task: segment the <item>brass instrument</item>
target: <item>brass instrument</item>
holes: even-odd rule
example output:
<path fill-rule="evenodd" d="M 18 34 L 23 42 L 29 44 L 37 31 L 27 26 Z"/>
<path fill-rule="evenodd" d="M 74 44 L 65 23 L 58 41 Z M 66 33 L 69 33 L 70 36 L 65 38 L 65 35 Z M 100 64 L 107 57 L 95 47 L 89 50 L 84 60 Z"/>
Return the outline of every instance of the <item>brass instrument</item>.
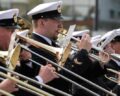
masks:
<path fill-rule="evenodd" d="M 20 31 L 28 29 L 30 30 L 28 34 L 28 36 L 31 36 L 32 32 L 32 27 L 31 23 L 27 20 L 21 17 L 17 17 L 17 22 L 18 24 L 21 28 L 18 30 Z"/>
<path fill-rule="evenodd" d="M 1 89 L 0 88 L 0 93 L 5 96 L 15 96 L 11 94 Z"/>
<path fill-rule="evenodd" d="M 113 69 L 107 68 L 108 73 L 109 72 L 112 72 L 112 74 L 107 74 L 103 75 L 106 76 L 104 77 L 111 81 L 115 83 L 118 83 L 118 78 L 120 74 L 119 72 Z M 112 53 L 114 54 L 110 54 L 111 58 L 117 60 L 119 64 L 120 62 L 120 55 L 118 54 Z M 114 73 L 114 74 L 113 75 L 113 73 Z"/>
<path fill-rule="evenodd" d="M 18 45 L 11 51 L 10 56 L 11 54 L 10 58 L 11 56 L 10 60 L 11 64 L 8 65 L 10 69 L 14 69 L 16 67 L 17 61 L 19 57 L 20 49 L 21 48 L 20 45 Z M 7 57 L 8 55 L 8 51 L 0 51 L 0 62 L 3 62 L 1 63 L 6 64 Z"/>
<path fill-rule="evenodd" d="M 18 44 L 13 50 L 10 54 L 10 57 L 9 61 L 10 59 L 8 66 L 9 69 L 14 70 L 16 66 L 17 62 L 19 59 L 19 57 L 21 49 L 20 45 Z"/>
<path fill-rule="evenodd" d="M 0 51 L 0 63 L 1 61 L 4 65 L 5 64 L 7 56 L 8 56 L 8 51 Z"/>
<path fill-rule="evenodd" d="M 26 48 L 22 46 L 22 48 L 23 48 L 28 51 L 32 53 L 33 54 L 34 54 L 39 57 L 43 59 L 44 59 L 52 64 L 57 67 L 63 70 L 76 77 L 79 78 L 79 79 L 84 81 L 90 84 L 103 91 L 113 96 L 115 96 L 117 95 L 113 93 L 108 91 L 108 90 L 105 89 L 101 87 L 86 79 L 77 74 L 76 74 L 73 72 L 61 66 L 60 66 L 56 63 L 38 54 L 32 51 L 28 48 L 26 46 Z M 52 46 L 44 46 L 38 45 L 41 43 L 34 41 L 36 40 L 29 39 L 24 37 L 18 36 L 18 39 L 19 37 L 22 41 L 22 39 L 28 43 L 38 48 L 43 48 L 41 49 L 45 50 L 49 52 L 50 51 L 51 54 L 51 50 L 49 50 L 51 47 Z M 53 46 L 52 54 L 53 52 L 55 55 L 56 51 L 56 49 L 55 51 Z M 99 95 L 94 93 L 94 92 L 90 93 L 93 94 L 97 96 Z"/>
<path fill-rule="evenodd" d="M 9 79 L 13 78 L 11 79 L 18 82 L 18 83 L 19 84 L 19 83 L 23 85 L 22 86 L 18 85 L 18 86 L 19 87 L 23 89 L 27 90 L 31 89 L 29 92 L 33 91 L 35 95 L 36 94 L 40 94 L 38 95 L 42 96 L 40 95 L 41 93 L 45 95 L 43 96 L 53 96 L 53 95 L 46 93 L 48 92 L 40 91 L 41 90 L 35 87 L 25 83 L 21 81 L 16 79 L 17 78 L 12 77 L 1 72 L 0 74 L 5 77 L 9 78 Z M 15 69 L 19 56 L 21 47 L 20 47 L 19 43 L 12 51 L 10 54 L 10 61 L 9 59 L 10 63 L 8 66 L 8 69 L 13 70 Z M 2 52 L 1 50 L 1 57 L 7 57 L 8 55 L 8 51 Z M 6 58 L 2 58 L 5 60 L 6 60 Z M 28 89 L 25 88 L 28 86 Z M 5 53 L 7 54 L 4 54 Z"/>
<path fill-rule="evenodd" d="M 120 54 L 117 54 L 113 53 L 115 54 L 110 54 L 110 56 L 114 59 L 119 61 L 120 63 Z"/>
<path fill-rule="evenodd" d="M 65 71 L 73 76 L 77 77 L 78 79 L 82 80 L 91 85 L 99 89 L 112 96 L 116 96 L 117 95 L 113 93 L 108 91 L 108 90 L 105 89 L 100 86 L 95 84 L 95 83 L 92 82 L 77 74 L 61 66 L 60 66 L 56 63 L 50 60 L 45 57 L 43 57 L 43 56 L 38 54 L 34 52 L 28 48 L 26 48 L 22 46 L 22 48 L 23 48 L 28 51 L 37 56 L 48 61 L 49 62 L 53 65 L 60 68 L 61 69 Z M 92 93 L 89 89 L 88 93 L 89 92 L 94 95 L 96 96 L 100 96 L 99 95 L 93 92 Z M 87 90 L 81 87 L 81 88 L 87 91 Z M 81 86 L 77 85 L 78 86 L 80 87 Z M 34 62 L 36 63 L 35 60 Z M 37 65 L 39 65 L 38 63 Z M 60 75 L 60 74 L 59 73 L 59 75 Z M 73 82 L 73 84 L 74 84 L 74 83 Z"/>
<path fill-rule="evenodd" d="M 10 60 L 9 61 L 10 61 L 10 64 L 8 65 L 8 69 L 10 69 L 10 70 L 14 70 L 16 66 L 19 57 L 19 54 L 20 54 L 20 49 L 21 48 L 20 45 L 18 44 L 18 46 L 15 47 L 15 49 L 12 50 L 12 52 L 10 53 Z M 25 84 L 25 86 L 23 85 L 24 82 L 22 83 L 22 86 L 21 85 L 17 85 L 19 88 L 22 88 L 23 90 L 26 90 L 35 94 L 37 94 L 38 95 L 39 93 L 36 91 L 35 90 L 40 90 L 38 88 L 33 88 L 34 86 L 32 87 L 31 85 L 30 86 Z M 59 90 L 55 89 L 49 86 L 43 85 L 42 86 L 46 87 L 46 88 L 48 88 L 51 90 L 58 92 L 66 96 L 72 96 L 68 94 L 66 95 L 67 94 Z M 7 57 L 8 56 L 8 51 L 3 52 L 1 51 L 1 57 Z M 44 96 L 53 96 L 49 94 Z M 6 58 L 3 58 L 5 61 L 6 62 Z M 27 89 L 25 86 L 29 86 Z M 22 81 L 20 81 L 21 83 Z M 19 82 L 18 80 L 17 80 Z M 46 93 L 47 94 L 47 92 Z M 4 53 L 5 53 L 5 54 Z M 15 81 L 16 81 L 16 80 Z M 41 84 L 41 83 L 40 83 Z M 32 87 L 32 88 L 31 87 Z M 40 96 L 41 96 L 41 95 Z"/>
<path fill-rule="evenodd" d="M 46 44 L 42 44 L 44 45 L 46 46 L 41 46 L 42 43 L 37 42 L 36 44 L 36 41 L 28 38 L 24 37 L 21 38 L 20 34 L 19 37 L 17 34 L 18 38 L 19 38 L 26 41 L 28 43 L 36 47 L 37 45 L 38 47 L 38 48 L 42 48 L 49 52 L 50 51 L 51 53 L 51 50 L 48 50 L 52 48 L 52 51 L 55 55 L 56 51 L 56 48 L 49 46 L 45 45 Z M 80 85 L 69 79 L 67 79 L 67 81 L 71 82 L 76 85 L 76 86 L 81 87 Z M 89 93 L 89 90 L 92 94 L 96 94 L 90 91 L 90 90 L 83 87 L 84 90 L 88 90 Z M 59 76 L 66 80 L 66 78 L 64 76 L 60 76 L 60 74 L 56 74 Z M 26 50 L 26 48 L 24 47 L 23 46 L 23 45 L 20 46 Z M 31 52 L 30 50 L 27 50 L 28 51 L 32 53 L 33 53 L 35 52 Z M 36 62 L 32 60 L 31 60 L 29 61 Z M 45 47 L 47 46 L 47 48 Z M 39 46 L 40 46 L 41 47 L 39 47 Z M 35 54 L 36 54 L 37 53 L 35 53 Z M 37 63 L 37 65 L 38 65 L 38 64 Z"/>
<path fill-rule="evenodd" d="M 55 48 L 45 44 L 39 42 L 29 38 L 19 35 L 17 35 L 17 39 L 18 38 L 32 45 L 43 50 L 47 51 L 54 56 L 57 57 L 58 53 L 59 55 L 62 54 L 63 50 L 62 48 Z M 30 30 L 25 30 L 28 31 Z M 35 45 L 33 45 L 33 44 L 34 44 Z"/>
<path fill-rule="evenodd" d="M 4 71 L 10 72 L 11 74 L 21 77 L 22 78 L 29 81 L 34 83 L 40 86 L 47 88 L 48 89 L 52 90 L 52 91 L 57 92 L 65 96 L 71 96 L 70 94 L 68 94 L 52 87 L 51 87 L 43 83 L 41 83 L 33 79 L 30 78 L 16 72 L 14 72 L 14 71 L 4 68 L 4 67 L 0 66 L 0 69 L 4 70 Z M 14 78 L 7 75 L 7 76 L 5 76 L 4 74 L 2 74 L 2 72 L 0 73 L 0 75 L 2 75 L 3 77 L 7 77 L 11 79 L 14 80 Z M 28 89 L 30 86 L 29 85 L 27 85 L 27 83 L 24 85 L 24 82 L 23 83 L 21 82 L 22 84 L 21 85 L 23 85 L 23 86 L 29 86 Z M 20 83 L 18 80 L 15 80 L 17 82 Z M 36 90 L 34 90 L 36 92 Z M 48 94 L 47 96 L 49 96 Z M 37 89 L 35 88 L 35 89 Z M 32 87 L 32 86 L 31 86 Z"/>
<path fill-rule="evenodd" d="M 39 45 L 38 41 L 36 44 L 35 40 L 34 40 L 27 38 L 24 37 L 24 39 L 23 37 L 21 38 L 21 36 L 19 36 L 18 35 L 18 39 L 20 37 L 21 40 L 22 38 L 23 40 L 28 41 L 26 42 L 36 47 L 37 46 L 39 46 L 41 47 L 38 47 L 36 48 L 41 48 L 42 47 L 44 49 L 48 51 L 49 53 L 49 49 L 52 48 L 53 53 L 55 54 L 56 52 L 56 47 L 54 52 L 54 47 L 49 46 L 51 47 L 49 47 L 47 45 L 47 49 L 45 44 L 45 46 L 41 46 Z M 96 95 L 95 94 L 96 93 L 89 91 L 91 90 L 87 89 L 86 88 L 82 86 L 82 87 L 78 84 L 73 81 L 72 82 L 69 78 L 69 82 L 71 82 L 75 84 L 77 86 L 82 88 L 83 87 L 83 89 L 89 92 L 91 92 L 91 94 L 94 94 L 95 96 L 98 96 Z M 32 53 L 33 53 L 37 54 L 35 52 L 31 52 L 32 51 L 27 50 L 28 51 Z M 62 75 L 61 77 L 65 79 L 64 75 L 63 77 Z M 25 48 L 21 45 L 21 47 L 25 49 L 26 50 Z M 35 42 L 35 46 L 34 44 Z M 31 43 L 31 41 L 32 41 L 32 42 Z M 40 44 L 41 44 L 41 43 L 40 42 Z M 50 49 L 50 51 L 51 51 L 51 50 Z M 60 67 L 60 69 L 61 69 L 61 68 Z M 60 77 L 60 74 L 59 75 Z M 68 80 L 68 79 L 67 78 L 67 80 Z"/>
<path fill-rule="evenodd" d="M 63 70 L 76 77 L 79 79 L 84 81 L 90 84 L 103 91 L 113 96 L 116 96 L 114 93 L 110 92 L 107 90 L 101 87 L 86 79 L 82 77 L 67 69 L 61 66 L 60 66 L 56 63 L 38 54 L 34 52 L 29 49 L 22 46 L 22 48 L 24 48 L 26 50 L 39 57 L 46 60 L 55 66 L 58 67 Z M 90 90 L 87 92 L 91 92 L 90 93 L 95 95 L 96 96 L 98 96 L 98 94 L 96 95 L 96 93 L 92 92 Z M 87 90 L 81 87 L 81 88 L 87 91 Z M 81 86 L 77 85 L 78 86 L 80 87 Z M 36 63 L 35 60 L 34 62 Z M 37 65 L 38 65 L 38 64 L 37 63 Z M 59 73 L 59 75 L 60 75 L 60 74 Z"/>
<path fill-rule="evenodd" d="M 53 95 L 44 91 L 33 86 L 27 83 L 23 82 L 22 81 L 15 78 L 7 75 L 7 74 L 0 72 L 0 76 L 2 76 L 6 78 L 8 78 L 12 80 L 17 82 L 19 84 L 32 90 L 36 92 L 37 94 L 38 92 L 40 96 L 41 96 L 41 94 L 44 96 L 53 96 Z"/>
<path fill-rule="evenodd" d="M 99 57 L 100 56 L 96 56 L 99 54 L 95 55 L 97 54 L 94 52 L 98 52 L 97 53 L 104 50 L 102 50 L 102 49 L 93 45 L 92 44 L 92 48 L 89 55 L 92 59 L 102 62 Z M 67 30 L 63 29 L 61 29 L 60 32 L 60 36 L 58 40 L 59 43 L 59 39 L 64 38 L 66 36 Z M 73 49 L 71 50 L 78 51 L 78 49 L 75 45 L 74 43 L 73 45 L 74 41 L 71 45 L 71 48 L 69 46 L 70 49 L 68 50 Z M 82 33 L 81 34 L 85 33 L 89 33 L 91 31 L 89 30 L 84 30 L 80 32 Z M 73 36 L 70 38 L 77 42 L 80 40 Z M 108 54 L 104 52 L 107 56 Z M 103 63 L 104 63 L 104 62 L 103 61 Z"/>
<path fill-rule="evenodd" d="M 120 74 L 119 72 L 113 69 L 106 68 L 108 69 L 106 70 L 115 74 L 112 76 L 108 76 L 106 73 L 105 76 L 106 78 L 111 81 L 115 83 L 118 83 L 118 78 Z"/>

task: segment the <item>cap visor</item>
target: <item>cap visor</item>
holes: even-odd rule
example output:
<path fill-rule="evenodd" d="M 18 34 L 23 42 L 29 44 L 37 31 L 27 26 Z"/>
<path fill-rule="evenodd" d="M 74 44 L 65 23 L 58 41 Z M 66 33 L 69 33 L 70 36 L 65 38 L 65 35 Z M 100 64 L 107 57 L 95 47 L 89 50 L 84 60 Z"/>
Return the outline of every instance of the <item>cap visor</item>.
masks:
<path fill-rule="evenodd" d="M 64 19 L 63 16 L 59 16 L 57 17 L 53 17 L 56 19 L 63 20 Z"/>
<path fill-rule="evenodd" d="M 5 26 L 8 27 L 12 29 L 20 29 L 22 28 L 18 25 L 14 26 Z"/>

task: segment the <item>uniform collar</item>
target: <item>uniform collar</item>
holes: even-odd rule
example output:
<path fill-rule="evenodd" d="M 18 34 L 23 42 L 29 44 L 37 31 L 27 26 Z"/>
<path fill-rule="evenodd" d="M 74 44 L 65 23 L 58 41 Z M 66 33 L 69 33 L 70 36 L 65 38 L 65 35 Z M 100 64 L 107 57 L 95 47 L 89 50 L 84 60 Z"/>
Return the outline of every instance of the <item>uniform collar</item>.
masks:
<path fill-rule="evenodd" d="M 51 45 L 52 43 L 52 41 L 48 38 L 35 32 L 32 32 L 35 34 L 41 37 L 47 42 Z"/>

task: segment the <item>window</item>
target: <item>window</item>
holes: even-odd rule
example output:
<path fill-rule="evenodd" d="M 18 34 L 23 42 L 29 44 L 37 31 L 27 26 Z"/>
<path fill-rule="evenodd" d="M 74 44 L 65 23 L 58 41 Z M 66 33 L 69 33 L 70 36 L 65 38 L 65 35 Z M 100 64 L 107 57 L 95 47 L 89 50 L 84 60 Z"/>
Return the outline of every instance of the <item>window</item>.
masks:
<path fill-rule="evenodd" d="M 120 12 L 118 12 L 118 18 L 120 18 Z"/>
<path fill-rule="evenodd" d="M 115 11 L 111 9 L 110 12 L 110 18 L 115 18 Z"/>

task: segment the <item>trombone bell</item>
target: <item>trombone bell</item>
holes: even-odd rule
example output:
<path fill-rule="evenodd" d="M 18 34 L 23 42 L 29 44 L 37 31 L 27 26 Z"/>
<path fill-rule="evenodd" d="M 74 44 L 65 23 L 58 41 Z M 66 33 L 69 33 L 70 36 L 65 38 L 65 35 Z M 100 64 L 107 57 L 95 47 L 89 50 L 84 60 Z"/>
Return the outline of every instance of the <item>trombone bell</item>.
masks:
<path fill-rule="evenodd" d="M 17 62 L 18 61 L 21 49 L 20 45 L 18 44 L 12 51 L 10 54 L 10 58 L 7 59 L 10 59 L 5 61 L 9 63 L 6 64 L 8 64 L 8 68 L 12 70 L 14 70 L 16 66 Z"/>

